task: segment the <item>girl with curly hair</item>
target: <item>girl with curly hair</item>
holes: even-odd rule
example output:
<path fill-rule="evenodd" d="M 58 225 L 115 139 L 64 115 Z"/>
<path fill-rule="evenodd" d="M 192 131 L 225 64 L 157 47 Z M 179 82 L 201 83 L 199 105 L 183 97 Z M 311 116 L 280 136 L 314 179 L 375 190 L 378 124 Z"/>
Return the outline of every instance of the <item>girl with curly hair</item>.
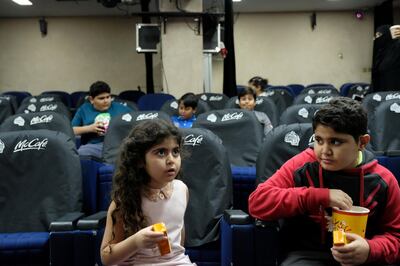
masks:
<path fill-rule="evenodd" d="M 175 179 L 179 174 L 181 166 L 181 154 L 182 138 L 177 128 L 170 123 L 159 119 L 142 122 L 134 128 L 123 142 L 113 181 L 112 200 L 108 210 L 106 226 L 101 247 L 101 258 L 104 265 L 172 265 L 193 265 L 188 257 L 182 244 L 184 240 L 184 216 L 188 200 L 188 188 L 182 181 Z M 171 252 L 165 255 L 161 255 L 157 244 L 166 239 L 170 242 Z M 152 224 L 164 222 L 168 233 L 168 237 L 161 232 L 154 232 Z"/>

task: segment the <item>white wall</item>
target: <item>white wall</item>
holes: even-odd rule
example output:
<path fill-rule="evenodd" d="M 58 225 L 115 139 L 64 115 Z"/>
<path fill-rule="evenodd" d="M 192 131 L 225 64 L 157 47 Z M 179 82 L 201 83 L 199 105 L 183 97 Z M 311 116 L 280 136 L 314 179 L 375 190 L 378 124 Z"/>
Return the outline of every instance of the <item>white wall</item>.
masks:
<path fill-rule="evenodd" d="M 373 15 L 367 12 L 363 20 L 356 19 L 353 12 L 317 12 L 317 24 L 313 32 L 311 28 L 310 13 L 282 13 L 240 14 L 236 17 L 234 28 L 235 34 L 236 72 L 237 84 L 245 84 L 253 76 L 259 75 L 269 79 L 271 85 L 286 85 L 290 83 L 296 83 L 305 84 L 325 82 L 333 84 L 337 87 L 346 82 L 359 81 L 370 82 L 370 72 L 364 72 L 370 68 L 372 59 Z M 214 57 L 214 89 L 218 90 L 223 87 L 221 75 L 223 63 L 219 57 Z M 343 59 L 339 58 L 339 54 L 343 54 Z"/>
<path fill-rule="evenodd" d="M 27 90 L 38 94 L 45 90 L 62 90 L 70 92 L 80 90 L 88 90 L 91 83 L 97 80 L 103 80 L 109 83 L 115 93 L 128 89 L 135 89 L 140 85 L 145 91 L 146 77 L 144 62 L 144 55 L 136 53 L 135 46 L 135 25 L 138 21 L 134 18 L 69 18 L 47 18 L 48 24 L 48 35 L 42 38 L 37 18 L 27 19 L 0 19 L 0 90 Z M 160 68 L 159 56 L 154 56 L 155 87 L 161 88 Z"/>
<path fill-rule="evenodd" d="M 81 18 L 71 17 L 62 18 L 48 18 L 48 36 L 42 37 L 39 30 L 38 18 L 18 19 L 0 19 L 0 91 L 13 90 L 27 90 L 36 95 L 45 90 L 63 90 L 68 91 L 87 90 L 91 83 L 97 80 L 104 80 L 112 86 L 114 93 L 129 89 L 136 89 L 139 85 L 145 90 L 145 76 L 144 55 L 135 53 L 135 23 L 140 22 L 138 18 L 92 17 Z M 297 83 L 307 84 L 317 82 L 329 82 L 338 87 L 345 82 L 359 81 L 370 82 L 370 73 L 363 71 L 371 67 L 373 26 L 373 15 L 367 12 L 363 20 L 355 19 L 353 12 L 318 12 L 316 29 L 312 31 L 310 25 L 310 13 L 268 13 L 240 14 L 235 17 L 235 37 L 237 84 L 246 84 L 249 78 L 256 75 L 264 76 L 274 85 Z M 217 56 L 213 56 L 213 92 L 222 92 L 222 72 L 223 60 Z M 160 56 L 156 54 L 153 58 L 156 92 L 162 88 Z M 191 88 L 182 88 L 174 97 L 178 97 Z M 343 54 L 343 59 L 338 58 L 339 53 Z M 178 76 L 180 70 L 175 69 Z"/>

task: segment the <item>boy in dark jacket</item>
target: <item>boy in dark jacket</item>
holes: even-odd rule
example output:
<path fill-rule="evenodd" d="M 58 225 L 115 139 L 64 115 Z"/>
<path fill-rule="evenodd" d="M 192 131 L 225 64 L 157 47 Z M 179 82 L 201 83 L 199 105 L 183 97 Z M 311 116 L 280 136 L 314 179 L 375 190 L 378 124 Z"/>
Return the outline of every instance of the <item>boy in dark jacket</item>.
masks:
<path fill-rule="evenodd" d="M 258 187 L 249 197 L 249 211 L 252 216 L 264 220 L 275 220 L 284 218 L 284 224 L 281 231 L 285 255 L 282 265 L 358 265 L 370 263 L 377 265 L 392 264 L 400 261 L 400 189 L 397 181 L 390 171 L 378 164 L 372 153 L 364 149 L 371 138 L 367 133 L 367 114 L 358 102 L 349 98 L 339 97 L 333 99 L 316 113 L 313 122 L 315 137 L 314 147 L 307 149 L 289 160 L 272 176 Z M 352 242 L 342 246 L 332 246 L 332 233 L 327 231 L 328 222 L 332 207 L 348 210 L 353 205 L 367 207 L 370 211 L 368 219 L 365 239 L 355 234 L 346 233 L 346 238 Z"/>

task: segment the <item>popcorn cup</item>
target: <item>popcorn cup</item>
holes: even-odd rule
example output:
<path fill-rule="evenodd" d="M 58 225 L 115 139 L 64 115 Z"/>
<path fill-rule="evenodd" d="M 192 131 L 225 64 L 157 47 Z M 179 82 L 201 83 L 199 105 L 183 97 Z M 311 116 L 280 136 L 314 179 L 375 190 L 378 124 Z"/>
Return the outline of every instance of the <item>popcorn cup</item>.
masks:
<path fill-rule="evenodd" d="M 171 247 L 168 239 L 165 239 L 158 242 L 158 246 L 160 253 L 161 256 L 165 255 L 171 252 Z M 168 236 L 166 227 L 164 223 L 157 223 L 153 225 L 153 231 L 157 232 L 161 232 L 164 233 L 165 236 Z"/>
<path fill-rule="evenodd" d="M 333 206 L 332 213 L 333 233 L 334 241 L 334 245 L 339 245 L 346 244 L 350 242 L 344 236 L 346 232 L 353 233 L 365 238 L 365 234 L 369 210 L 369 209 L 363 207 L 357 206 L 352 206 L 351 210 L 342 210 Z"/>

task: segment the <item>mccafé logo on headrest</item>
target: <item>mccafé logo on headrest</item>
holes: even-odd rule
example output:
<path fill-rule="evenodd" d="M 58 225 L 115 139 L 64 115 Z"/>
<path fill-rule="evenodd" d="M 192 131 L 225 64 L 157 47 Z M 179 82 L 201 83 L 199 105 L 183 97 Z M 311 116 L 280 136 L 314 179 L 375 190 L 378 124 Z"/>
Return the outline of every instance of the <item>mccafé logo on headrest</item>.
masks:
<path fill-rule="evenodd" d="M 210 96 L 209 101 L 220 101 L 224 98 L 222 96 Z"/>
<path fill-rule="evenodd" d="M 198 146 L 202 143 L 203 137 L 203 135 L 201 135 L 195 136 L 194 134 L 190 134 L 186 136 L 184 140 L 184 145 L 189 146 Z"/>
<path fill-rule="evenodd" d="M 331 99 L 333 97 L 329 96 L 326 96 L 322 97 L 317 97 L 315 101 L 315 103 L 328 103 Z"/>
<path fill-rule="evenodd" d="M 54 97 L 44 97 L 46 98 L 42 98 L 38 101 L 43 102 L 51 102 L 55 100 Z"/>
<path fill-rule="evenodd" d="M 51 104 L 47 105 L 44 105 L 40 107 L 40 111 L 53 111 L 57 109 L 58 105 L 56 104 Z"/>
<path fill-rule="evenodd" d="M 31 125 L 42 123 L 50 123 L 53 119 L 53 115 L 43 115 L 41 116 L 36 116 L 31 119 L 30 124 Z"/>
<path fill-rule="evenodd" d="M 238 113 L 236 112 L 232 113 L 225 114 L 222 118 L 221 121 L 238 120 L 242 118 L 243 116 L 243 112 Z"/>
<path fill-rule="evenodd" d="M 142 114 L 138 116 L 137 115 L 136 121 L 144 120 L 148 120 L 157 118 L 158 117 L 158 113 L 149 113 L 145 114 Z"/>
<path fill-rule="evenodd" d="M 385 98 L 385 100 L 399 99 L 400 98 L 400 94 L 398 93 L 394 93 L 392 94 L 388 94 Z"/>
<path fill-rule="evenodd" d="M 14 148 L 14 153 L 29 150 L 43 150 L 46 148 L 48 141 L 48 139 L 46 138 L 42 140 L 39 139 L 39 138 L 35 138 L 31 140 L 24 139 L 26 140 L 19 141 Z"/>

